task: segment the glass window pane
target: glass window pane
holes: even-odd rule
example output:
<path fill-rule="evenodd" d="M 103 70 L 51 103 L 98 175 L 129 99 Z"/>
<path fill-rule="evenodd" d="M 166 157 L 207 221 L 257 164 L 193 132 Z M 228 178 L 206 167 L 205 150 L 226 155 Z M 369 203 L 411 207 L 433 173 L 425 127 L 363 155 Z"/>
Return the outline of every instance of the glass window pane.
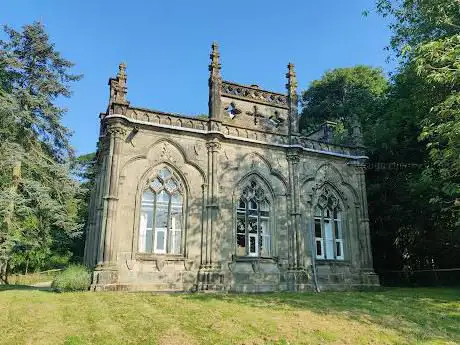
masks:
<path fill-rule="evenodd" d="M 335 230 L 335 238 L 338 239 L 342 239 L 342 235 L 341 222 L 336 220 L 335 222 L 334 220 Z"/>
<path fill-rule="evenodd" d="M 169 232 L 168 237 L 169 235 L 168 253 L 175 254 L 180 254 L 181 240 L 181 233 L 180 229 L 170 229 Z"/>
<path fill-rule="evenodd" d="M 246 238 L 245 234 L 237 234 L 237 243 L 238 247 L 245 248 L 246 246 Z M 243 255 L 245 254 L 244 252 L 242 254 L 240 253 L 237 255 Z"/>
<path fill-rule="evenodd" d="M 157 202 L 160 203 L 169 203 L 169 195 L 163 190 L 157 194 Z"/>
<path fill-rule="evenodd" d="M 163 168 L 159 171 L 158 175 L 164 180 L 171 176 L 171 173 L 169 169 L 165 167 Z"/>
<path fill-rule="evenodd" d="M 165 231 L 162 229 L 157 229 L 156 232 L 156 236 L 155 241 L 156 241 L 155 245 L 156 251 L 161 252 L 165 250 L 165 239 L 166 239 L 165 235 Z"/>
<path fill-rule="evenodd" d="M 146 203 L 148 204 L 152 202 L 153 202 L 154 198 L 154 194 L 150 190 L 146 190 L 143 194 L 142 201 L 142 203 Z"/>
<path fill-rule="evenodd" d="M 326 259 L 334 259 L 334 242 L 332 230 L 332 223 L 328 222 L 325 221 L 324 226 L 324 231 L 326 243 L 325 253 L 326 255 Z"/>
<path fill-rule="evenodd" d="M 269 210 L 269 203 L 265 200 L 259 203 L 260 209 L 261 211 L 268 212 Z"/>
<path fill-rule="evenodd" d="M 342 255 L 342 243 L 338 241 L 336 243 L 336 253 L 337 257 L 341 257 Z"/>
<path fill-rule="evenodd" d="M 322 237 L 321 224 L 321 223 L 320 219 L 315 219 L 315 237 L 320 238 Z"/>
<path fill-rule="evenodd" d="M 178 206 L 182 204 L 182 196 L 178 193 L 174 193 L 171 197 L 171 201 L 172 203 L 177 205 Z"/>
<path fill-rule="evenodd" d="M 254 200 L 250 200 L 249 204 L 249 208 L 253 210 L 256 210 L 257 208 L 257 204 Z"/>
<path fill-rule="evenodd" d="M 318 256 L 322 256 L 322 249 L 321 240 L 316 240 L 316 255 Z"/>
<path fill-rule="evenodd" d="M 150 187 L 157 192 L 163 187 L 163 184 L 157 179 L 159 178 L 155 178 L 150 184 Z"/>
<path fill-rule="evenodd" d="M 163 204 L 157 204 L 156 214 L 155 225 L 156 228 L 166 228 L 168 219 L 167 220 L 168 214 L 168 206 Z"/>
<path fill-rule="evenodd" d="M 258 226 L 257 222 L 257 218 L 249 218 L 248 221 L 248 232 L 251 233 L 257 233 L 257 226 Z"/>
<path fill-rule="evenodd" d="M 138 248 L 139 252 L 145 252 L 146 250 L 146 234 L 147 228 L 146 230 L 147 222 L 147 212 L 143 211 L 141 212 L 140 221 L 139 231 Z"/>
<path fill-rule="evenodd" d="M 237 233 L 241 234 L 245 234 L 245 216 L 243 215 L 238 215 L 236 227 L 237 227 Z"/>
<path fill-rule="evenodd" d="M 241 200 L 240 198 L 238 208 L 245 209 L 246 205 L 245 206 L 245 202 L 242 198 Z"/>
<path fill-rule="evenodd" d="M 153 231 L 152 229 L 148 229 L 146 232 L 145 245 L 145 251 L 143 252 L 150 253 L 153 251 Z"/>
<path fill-rule="evenodd" d="M 269 228 L 269 224 L 268 219 L 260 219 L 260 223 L 261 241 L 261 255 L 266 257 L 271 255 L 271 234 Z"/>
<path fill-rule="evenodd" d="M 255 254 L 257 253 L 256 250 L 257 247 L 256 242 L 257 239 L 256 236 L 250 236 L 249 239 L 249 253 L 251 254 Z"/>
<path fill-rule="evenodd" d="M 181 229 L 182 227 L 182 207 L 171 207 L 171 213 L 170 224 L 170 228 L 175 229 Z"/>
<path fill-rule="evenodd" d="M 170 192 L 171 193 L 175 190 L 176 190 L 178 186 L 177 186 L 176 182 L 172 179 L 169 179 L 165 184 L 165 186 L 166 190 Z"/>

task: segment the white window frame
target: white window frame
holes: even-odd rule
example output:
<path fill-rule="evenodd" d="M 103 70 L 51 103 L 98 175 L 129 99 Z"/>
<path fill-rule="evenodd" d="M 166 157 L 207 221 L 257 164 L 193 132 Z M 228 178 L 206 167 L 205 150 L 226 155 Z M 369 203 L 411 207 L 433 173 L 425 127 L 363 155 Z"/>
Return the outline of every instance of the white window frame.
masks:
<path fill-rule="evenodd" d="M 182 252 L 182 238 L 185 219 L 184 212 L 185 199 L 182 186 L 179 178 L 176 177 L 171 168 L 163 167 L 159 171 L 154 178 L 149 180 L 147 187 L 143 190 L 142 195 L 140 211 L 138 239 L 138 252 L 144 254 L 154 253 L 155 254 L 165 254 L 180 255 Z M 166 214 L 166 224 L 162 222 L 161 226 L 157 227 L 157 214 L 160 207 Z M 168 202 L 157 200 L 157 195 L 164 192 L 168 195 Z M 152 248 L 147 249 L 147 231 L 151 231 Z M 180 220 L 180 224 L 176 224 L 176 220 L 173 216 L 173 210 L 181 212 Z M 144 194 L 148 191 L 153 193 L 153 201 L 148 200 L 144 200 Z M 147 212 L 152 212 L 152 227 L 147 226 Z M 159 239 L 159 234 L 163 234 L 163 249 L 158 249 Z M 174 195 L 180 195 L 180 201 L 172 201 Z M 169 181 L 174 181 L 175 187 L 173 184 L 167 185 Z M 167 175 L 163 174 L 167 169 Z M 156 182 L 155 186 L 152 182 Z M 151 210 L 147 210 L 150 206 Z"/>
<path fill-rule="evenodd" d="M 318 216 L 316 210 L 314 210 L 313 225 L 313 232 L 315 240 L 314 250 L 316 259 L 321 260 L 329 260 L 344 261 L 344 244 L 342 222 L 341 215 L 342 217 L 342 212 L 336 208 L 337 216 L 335 219 L 333 210 L 327 208 L 319 208 L 322 215 Z M 321 237 L 316 237 L 316 221 L 319 220 L 321 229 Z M 341 238 L 336 238 L 336 226 L 339 226 L 339 234 L 341 234 Z M 318 255 L 317 247 L 320 242 L 321 255 Z M 341 255 L 337 255 L 337 244 L 339 244 Z M 329 232 L 326 228 L 326 220 L 330 227 Z M 329 217 L 325 216 L 326 211 L 329 211 Z"/>
<path fill-rule="evenodd" d="M 154 244 L 154 248 L 153 252 L 156 254 L 166 254 L 167 244 L 167 236 L 168 238 L 167 232 L 167 228 L 163 227 L 164 228 L 155 228 Z M 157 244 L 158 246 L 159 241 L 158 240 L 158 236 L 161 231 L 163 234 L 163 249 L 158 249 Z"/>
<path fill-rule="evenodd" d="M 236 255 L 239 257 L 261 257 L 263 251 L 263 257 L 271 257 L 273 249 L 271 226 L 271 217 L 272 213 L 271 208 L 271 204 L 268 199 L 264 196 L 261 198 L 256 198 L 255 193 L 250 197 L 246 199 L 242 194 L 236 203 L 236 216 L 235 237 Z M 238 218 L 244 218 L 245 232 L 245 248 L 238 245 L 238 236 L 244 235 L 242 233 L 238 233 L 238 229 L 236 227 L 238 224 Z M 257 232 L 253 233 L 249 232 L 249 219 L 256 220 Z M 264 220 L 267 228 L 261 234 L 261 220 Z M 255 251 L 251 252 L 250 244 L 252 239 L 255 243 Z M 253 180 L 250 185 L 255 184 L 252 188 L 261 190 L 262 189 Z M 266 202 L 267 208 L 261 211 L 261 204 Z M 260 247 L 265 243 L 268 243 L 269 247 L 267 248 L 262 247 L 262 252 Z M 240 205 L 240 200 L 244 200 L 244 210 Z M 252 207 L 252 203 L 256 203 L 256 208 Z M 262 212 L 267 212 L 267 215 L 262 216 Z M 250 214 L 252 210 L 256 214 Z"/>

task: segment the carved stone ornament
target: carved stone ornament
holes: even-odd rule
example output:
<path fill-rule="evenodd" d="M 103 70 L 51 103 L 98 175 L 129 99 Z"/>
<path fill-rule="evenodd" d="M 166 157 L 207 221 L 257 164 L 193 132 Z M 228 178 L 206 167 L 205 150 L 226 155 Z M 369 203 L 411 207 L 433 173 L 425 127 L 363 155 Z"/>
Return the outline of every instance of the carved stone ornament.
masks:
<path fill-rule="evenodd" d="M 136 260 L 126 259 L 126 264 L 127 268 L 131 271 L 134 269 L 136 262 Z"/>
<path fill-rule="evenodd" d="M 324 208 L 335 209 L 338 205 L 338 199 L 336 195 L 332 191 L 329 187 L 325 187 L 320 195 L 319 195 L 317 204 L 322 208 Z"/>
<path fill-rule="evenodd" d="M 221 144 L 217 141 L 214 140 L 206 143 L 206 148 L 207 146 L 208 151 L 214 152 L 218 151 L 221 147 Z"/>
<path fill-rule="evenodd" d="M 272 114 L 268 119 L 271 124 L 276 128 L 280 127 L 283 124 L 284 120 L 284 119 L 280 117 L 280 115 L 278 111 L 275 111 L 273 116 Z"/>
<path fill-rule="evenodd" d="M 299 163 L 300 159 L 300 157 L 298 153 L 291 152 L 287 154 L 287 159 L 290 163 L 291 162 L 295 164 Z"/>
<path fill-rule="evenodd" d="M 266 199 L 265 196 L 265 192 L 254 180 L 250 181 L 248 185 L 246 185 L 243 189 L 242 197 L 247 199 L 248 200 L 255 198 L 258 201 L 263 201 Z"/>
<path fill-rule="evenodd" d="M 231 96 L 236 96 L 236 98 L 246 98 L 246 99 L 260 102 L 281 107 L 287 107 L 287 96 L 282 94 L 261 90 L 255 87 L 240 85 L 232 82 L 222 81 L 222 93 Z"/>
<path fill-rule="evenodd" d="M 184 268 L 186 271 L 190 271 L 192 269 L 193 265 L 193 260 L 185 260 L 183 261 L 184 267 Z"/>
<path fill-rule="evenodd" d="M 156 266 L 158 271 L 162 271 L 165 265 L 165 261 L 161 259 L 157 259 L 155 262 Z"/>
<path fill-rule="evenodd" d="M 162 160 L 166 160 L 174 162 L 174 160 L 168 148 L 166 143 L 163 143 L 161 147 L 161 152 L 160 157 Z"/>
<path fill-rule="evenodd" d="M 116 125 L 109 125 L 107 128 L 107 134 L 111 135 L 109 136 L 113 136 L 116 138 L 121 138 L 125 136 L 127 132 L 126 128 L 118 124 L 114 124 Z"/>
<path fill-rule="evenodd" d="M 252 117 L 253 117 L 254 125 L 257 125 L 258 119 L 259 118 L 265 118 L 265 116 L 261 113 L 258 111 L 258 107 L 256 106 L 253 107 L 254 110 L 251 112 L 246 112 L 246 114 Z"/>
<path fill-rule="evenodd" d="M 320 188 L 325 182 L 329 182 L 333 184 L 339 185 L 341 181 L 341 179 L 338 175 L 334 168 L 329 164 L 322 166 L 318 171 L 316 175 L 316 188 Z"/>

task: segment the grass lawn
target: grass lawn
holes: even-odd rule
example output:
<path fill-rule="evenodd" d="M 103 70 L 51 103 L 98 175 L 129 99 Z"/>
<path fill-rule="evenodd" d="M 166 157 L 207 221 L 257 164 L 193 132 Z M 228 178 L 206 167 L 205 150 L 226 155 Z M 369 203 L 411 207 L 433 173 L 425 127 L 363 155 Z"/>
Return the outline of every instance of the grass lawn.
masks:
<path fill-rule="evenodd" d="M 177 344 L 181 345 L 206 344 L 396 344 L 460 344 L 460 289 L 433 288 L 401 289 L 388 289 L 371 292 L 301 293 L 279 293 L 255 295 L 213 294 L 155 295 L 147 293 L 56 293 L 12 286 L 8 287 L 2 286 L 0 290 L 0 344 L 62 344 L 69 345 L 92 344 Z"/>

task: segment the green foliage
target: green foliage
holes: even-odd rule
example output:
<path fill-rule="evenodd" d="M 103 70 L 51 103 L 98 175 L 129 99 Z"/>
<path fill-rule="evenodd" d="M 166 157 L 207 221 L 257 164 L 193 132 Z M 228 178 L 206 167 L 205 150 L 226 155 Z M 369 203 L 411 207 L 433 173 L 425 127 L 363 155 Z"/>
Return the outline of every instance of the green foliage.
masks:
<path fill-rule="evenodd" d="M 349 126 L 356 114 L 362 122 L 365 142 L 370 156 L 370 168 L 367 172 L 367 186 L 374 260 L 377 269 L 423 268 L 440 267 L 447 268 L 460 266 L 460 229 L 459 225 L 460 191 L 460 99 L 459 70 L 460 37 L 453 28 L 460 24 L 457 5 L 455 13 L 450 2 L 408 1 L 378 1 L 379 12 L 394 17 L 392 46 L 400 60 L 400 67 L 388 83 L 379 71 L 361 66 L 347 69 L 338 69 L 325 73 L 322 79 L 313 82 L 308 90 L 303 93 L 303 107 L 301 128 L 310 129 L 327 120 L 338 122 L 336 140 L 347 143 L 348 137 L 345 128 Z"/>
<path fill-rule="evenodd" d="M 77 80 L 81 77 L 69 73 L 72 63 L 62 58 L 48 38 L 42 25 L 37 23 L 23 27 L 21 32 L 5 26 L 4 29 L 8 40 L 0 40 L 0 76 L 8 76 L 1 82 L 0 100 L 0 279 L 6 282 L 9 271 L 28 266 L 31 270 L 45 267 L 51 255 L 68 255 L 68 248 L 72 238 L 81 234 L 81 226 L 78 222 L 78 202 L 76 198 L 79 186 L 70 176 L 70 160 L 74 154 L 69 143 L 70 131 L 61 124 L 65 110 L 54 103 L 59 96 L 70 97 L 69 83 Z"/>
<path fill-rule="evenodd" d="M 365 127 L 364 132 L 368 137 L 364 139 L 368 144 L 371 139 L 372 126 L 367 126 L 374 123 L 379 116 L 386 91 L 388 87 L 388 82 L 384 76 L 382 70 L 365 66 L 358 66 L 350 68 L 338 68 L 326 72 L 320 80 L 313 81 L 308 89 L 302 93 L 302 104 L 303 108 L 300 121 L 300 129 L 306 134 L 316 129 L 327 120 L 338 123 L 336 133 L 338 142 L 348 143 L 349 139 L 348 132 L 352 126 L 352 122 L 357 118 Z"/>
<path fill-rule="evenodd" d="M 56 275 L 52 283 L 52 288 L 56 290 L 61 292 L 78 291 L 84 291 L 88 290 L 90 283 L 90 274 L 85 266 L 79 265 L 71 265 L 63 271 Z"/>
<path fill-rule="evenodd" d="M 448 0 L 377 0 L 376 3 L 378 12 L 383 16 L 392 19 L 390 27 L 393 33 L 390 46 L 396 53 L 398 57 L 409 58 L 413 50 L 417 48 L 420 44 L 439 38 L 447 37 L 458 33 L 460 29 L 460 6 L 458 1 Z"/>
<path fill-rule="evenodd" d="M 398 73 L 394 76 L 385 110 L 376 128 L 378 146 L 373 159 L 380 161 L 411 162 L 419 165 L 417 169 L 397 171 L 371 171 L 368 175 L 371 225 L 374 239 L 374 253 L 377 257 L 376 266 L 391 268 L 406 265 L 413 268 L 448 267 L 458 267 L 460 260 L 459 252 L 460 244 L 460 164 L 459 67 L 458 57 L 459 53 L 460 7 L 458 2 L 446 0 L 433 1 L 425 0 L 407 0 L 393 1 L 377 1 L 377 9 L 383 15 L 392 18 L 391 28 L 393 32 L 391 46 L 400 62 Z"/>
<path fill-rule="evenodd" d="M 96 156 L 95 152 L 79 156 L 74 159 L 71 170 L 73 175 L 80 181 L 78 194 L 76 196 L 78 207 L 77 218 L 79 224 L 85 224 L 82 236 L 73 239 L 71 245 L 71 249 L 73 256 L 73 261 L 76 262 L 80 261 L 83 257 L 87 228 L 88 212 L 91 194 L 94 191 L 96 172 L 95 168 Z"/>

